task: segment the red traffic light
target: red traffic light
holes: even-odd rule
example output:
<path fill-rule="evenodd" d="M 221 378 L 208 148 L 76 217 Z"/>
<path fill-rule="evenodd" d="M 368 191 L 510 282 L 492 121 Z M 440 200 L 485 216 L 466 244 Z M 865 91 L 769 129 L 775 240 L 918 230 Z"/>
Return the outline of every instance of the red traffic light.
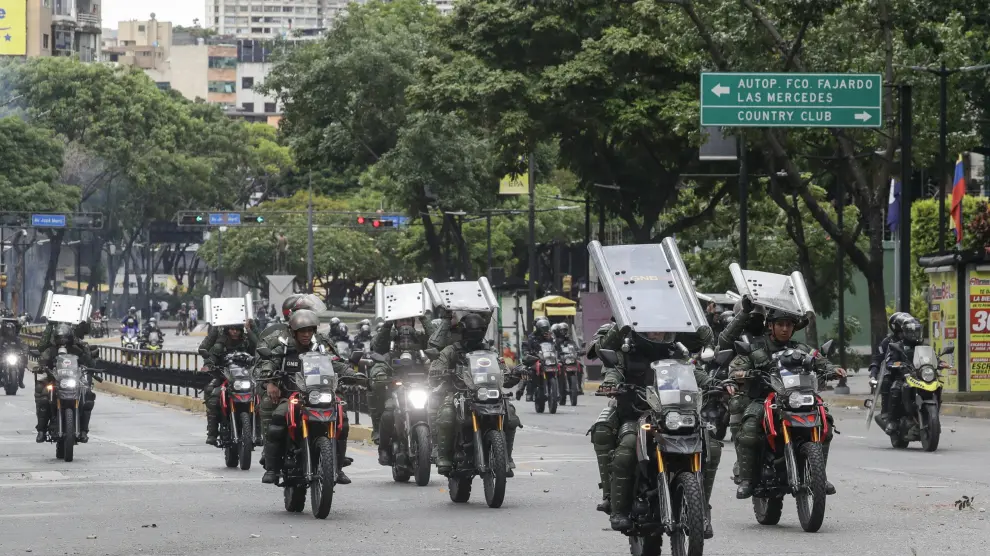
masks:
<path fill-rule="evenodd" d="M 357 223 L 361 225 L 365 224 L 366 221 L 365 217 L 361 216 L 358 216 L 357 219 Z"/>
<path fill-rule="evenodd" d="M 380 221 L 376 219 L 372 223 L 373 227 L 377 228 L 381 226 L 381 221 Z"/>

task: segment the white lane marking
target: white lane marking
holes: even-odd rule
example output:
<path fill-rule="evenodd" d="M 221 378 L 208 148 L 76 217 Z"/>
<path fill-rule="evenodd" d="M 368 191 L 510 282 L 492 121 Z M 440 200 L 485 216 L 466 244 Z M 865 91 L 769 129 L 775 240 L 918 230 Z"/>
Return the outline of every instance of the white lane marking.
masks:
<path fill-rule="evenodd" d="M 260 482 L 260 477 L 218 477 L 213 478 L 159 479 L 111 480 L 73 481 L 64 481 L 49 483 L 32 483 L 28 482 L 0 484 L 0 490 L 5 489 L 30 488 L 54 488 L 104 486 L 178 485 L 187 484 L 210 483 L 251 482 Z"/>
<path fill-rule="evenodd" d="M 0 514 L 0 519 L 9 518 L 28 518 L 49 517 L 69 515 L 74 515 L 76 514 L 62 513 L 22 513 L 18 514 Z"/>
<path fill-rule="evenodd" d="M 181 462 L 169 459 L 158 455 L 139 447 L 102 436 L 90 435 L 90 438 L 110 443 L 127 449 L 161 463 L 168 465 L 179 466 L 183 465 Z M 214 479 L 219 478 L 215 474 L 196 469 L 190 466 L 185 468 L 187 471 L 205 478 Z"/>
<path fill-rule="evenodd" d="M 847 436 L 847 438 L 854 439 L 866 439 L 866 437 L 864 436 Z"/>
<path fill-rule="evenodd" d="M 869 471 L 874 471 L 887 474 L 905 475 L 909 475 L 909 473 L 901 471 L 898 471 L 886 468 L 865 467 L 861 467 L 861 469 Z"/>

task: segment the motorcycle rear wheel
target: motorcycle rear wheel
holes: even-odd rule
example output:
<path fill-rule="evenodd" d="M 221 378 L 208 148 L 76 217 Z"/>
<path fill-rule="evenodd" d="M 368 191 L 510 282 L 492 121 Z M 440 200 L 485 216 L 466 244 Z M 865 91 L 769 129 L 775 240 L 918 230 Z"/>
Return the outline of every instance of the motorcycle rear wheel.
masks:
<path fill-rule="evenodd" d="M 648 536 L 629 536 L 630 554 L 633 556 L 660 556 L 662 551 L 663 538 L 662 533 Z"/>
<path fill-rule="evenodd" d="M 758 523 L 762 525 L 778 525 L 782 515 L 783 499 L 779 497 L 775 498 L 760 498 L 753 496 L 753 502 L 754 512 Z"/>
<path fill-rule="evenodd" d="M 306 489 L 301 487 L 284 487 L 284 505 L 287 512 L 300 513 L 305 509 L 306 497 Z"/>
<path fill-rule="evenodd" d="M 455 503 L 465 503 L 469 501 L 471 494 L 473 476 L 465 477 L 452 477 L 448 478 L 448 490 L 451 501 Z"/>
<path fill-rule="evenodd" d="M 814 442 L 806 442 L 801 446 L 798 460 L 802 475 L 802 481 L 807 490 L 795 495 L 799 519 L 803 530 L 807 532 L 816 532 L 820 529 L 824 519 L 826 504 L 825 484 L 826 486 L 825 463 L 821 444 Z"/>
<path fill-rule="evenodd" d="M 336 448 L 335 441 L 325 436 L 322 436 L 316 439 L 314 448 L 316 452 L 317 458 L 313 467 L 315 472 L 310 486 L 312 513 L 317 519 L 325 519 L 328 515 L 332 506 L 337 467 L 336 462 Z"/>

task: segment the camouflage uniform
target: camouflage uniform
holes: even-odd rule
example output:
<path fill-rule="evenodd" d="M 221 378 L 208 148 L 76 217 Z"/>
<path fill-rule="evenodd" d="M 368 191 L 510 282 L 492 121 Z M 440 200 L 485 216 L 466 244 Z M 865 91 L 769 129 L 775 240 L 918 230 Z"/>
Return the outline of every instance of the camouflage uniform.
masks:
<path fill-rule="evenodd" d="M 631 511 L 636 459 L 635 446 L 639 416 L 634 409 L 613 400 L 600 414 L 596 423 L 589 429 L 596 454 L 599 469 L 604 502 L 598 508 L 625 519 Z M 627 382 L 643 386 L 652 385 L 654 380 L 650 366 L 653 361 L 664 359 L 682 359 L 682 354 L 670 345 L 651 341 L 637 335 L 633 336 L 633 350 L 627 353 L 621 351 L 625 334 L 615 323 L 601 327 L 593 339 L 593 350 L 605 349 L 614 351 L 620 356 L 618 367 L 606 369 L 603 375 L 603 386 L 612 386 Z M 708 458 L 704 466 L 704 488 L 706 501 L 710 501 L 711 493 L 721 456 L 723 444 L 715 438 L 709 438 Z M 702 369 L 695 369 L 695 378 L 700 390 L 712 387 L 712 379 Z M 710 332 L 692 335 L 703 345 L 709 345 Z"/>
<path fill-rule="evenodd" d="M 263 440 L 266 436 L 272 417 L 275 406 L 272 402 L 269 397 L 264 383 L 258 381 L 259 410 L 260 426 L 255 432 L 255 445 L 259 446 L 263 444 Z M 290 331 L 286 323 L 282 322 L 277 322 L 269 325 L 262 331 L 259 337 L 259 345 L 268 345 L 270 340 L 277 342 L 281 338 L 287 342 L 291 341 Z"/>
<path fill-rule="evenodd" d="M 369 376 L 372 381 L 372 388 L 368 396 L 369 409 L 373 427 L 373 441 L 377 443 L 379 439 L 381 419 L 386 410 L 386 405 L 389 399 L 388 389 L 393 371 L 389 362 L 376 362 L 369 371 Z M 373 337 L 371 347 L 372 351 L 381 355 L 386 356 L 391 360 L 391 354 L 392 341 L 398 337 L 398 331 L 394 330 L 394 322 L 388 321 Z M 434 334 L 434 325 L 426 318 L 421 316 L 420 321 L 424 330 L 416 330 L 409 342 L 416 350 L 425 350 L 428 346 L 428 338 Z M 397 346 L 395 357 L 401 356 L 401 350 Z"/>
<path fill-rule="evenodd" d="M 453 403 L 453 390 L 449 384 L 454 378 L 451 373 L 455 368 L 459 355 L 477 349 L 482 349 L 485 343 L 470 348 L 461 342 L 456 342 L 445 347 L 431 364 L 430 371 L 431 382 L 435 385 L 444 385 L 442 402 L 431 427 L 435 432 L 438 468 L 445 464 L 449 466 L 453 460 L 455 439 L 456 413 Z M 522 426 L 514 407 L 506 398 L 508 417 L 505 422 L 504 432 L 509 469 L 506 476 L 513 477 L 515 465 L 512 455 L 516 432 Z M 499 355 L 497 359 L 503 375 L 503 388 L 511 388 L 517 385 L 521 377 L 507 369 L 503 358 Z"/>
<path fill-rule="evenodd" d="M 745 408 L 739 430 L 734 442 L 737 455 L 738 477 L 745 485 L 741 484 L 737 492 L 737 498 L 747 498 L 752 495 L 750 482 L 756 479 L 760 451 L 764 441 L 763 423 L 765 416 L 763 401 L 757 397 L 766 394 L 757 378 L 749 378 L 743 389 L 747 391 L 749 403 Z M 730 374 L 764 370 L 772 363 L 771 354 L 788 349 L 797 349 L 809 354 L 813 351 L 808 345 L 796 341 L 780 342 L 768 334 L 757 339 L 752 345 L 753 350 L 750 355 L 738 355 L 730 364 Z M 813 364 L 820 377 L 830 377 L 838 367 L 823 357 L 818 357 Z M 828 431 L 822 440 L 823 455 L 827 464 L 830 443 L 833 437 L 833 418 L 825 409 L 829 426 Z M 831 483 L 827 483 L 827 493 L 834 494 L 835 490 Z"/>
<path fill-rule="evenodd" d="M 208 354 L 205 358 L 205 364 L 210 370 L 213 376 L 212 381 L 203 388 L 204 400 L 207 411 L 207 444 L 215 444 L 217 435 L 220 415 L 220 386 L 224 379 L 221 369 L 226 355 L 230 353 L 241 352 L 247 353 L 253 356 L 258 344 L 258 338 L 253 329 L 243 330 L 240 339 L 234 340 L 226 334 L 220 334 L 219 330 L 226 327 L 212 327 L 206 339 L 200 345 L 201 351 L 212 335 L 215 339 L 207 350 Z M 214 330 L 218 331 L 214 335 Z"/>
<path fill-rule="evenodd" d="M 280 400 L 272 412 L 270 422 L 265 433 L 264 466 L 267 471 L 280 471 L 286 448 L 285 444 L 288 432 L 287 415 L 289 410 L 287 392 L 284 381 L 280 380 L 276 382 L 282 390 Z M 261 346 L 270 350 L 270 356 L 261 359 L 256 366 L 256 371 L 261 379 L 268 379 L 277 375 L 283 368 L 283 362 L 288 357 L 298 356 L 300 350 L 294 338 L 286 339 L 279 335 L 270 335 L 261 341 Z M 350 364 L 337 356 L 334 346 L 326 336 L 318 333 L 313 335 L 311 347 L 323 346 L 333 359 L 334 370 L 339 377 L 348 377 L 358 375 Z M 338 483 L 347 485 L 351 481 L 342 475 L 341 469 L 345 464 L 349 423 L 346 412 L 340 412 L 343 423 L 341 434 L 336 438 L 337 449 Z"/>

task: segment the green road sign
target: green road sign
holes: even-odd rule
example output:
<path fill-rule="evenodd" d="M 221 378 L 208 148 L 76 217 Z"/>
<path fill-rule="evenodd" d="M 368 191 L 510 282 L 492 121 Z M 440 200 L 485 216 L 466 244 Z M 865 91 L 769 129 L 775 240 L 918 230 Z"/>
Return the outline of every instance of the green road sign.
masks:
<path fill-rule="evenodd" d="M 882 126 L 882 98 L 883 90 L 881 74 L 805 73 L 701 73 L 701 125 L 731 127 L 795 127 L 878 128 Z"/>

